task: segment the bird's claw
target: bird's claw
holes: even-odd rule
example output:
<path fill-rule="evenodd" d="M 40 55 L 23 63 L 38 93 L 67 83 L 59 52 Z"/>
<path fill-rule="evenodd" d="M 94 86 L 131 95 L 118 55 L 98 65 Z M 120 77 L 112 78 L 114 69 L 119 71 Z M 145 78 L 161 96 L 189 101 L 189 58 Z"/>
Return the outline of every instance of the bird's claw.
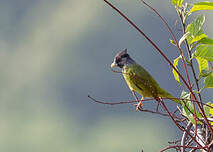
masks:
<path fill-rule="evenodd" d="M 142 109 L 143 105 L 142 101 L 139 101 L 138 104 L 135 104 L 136 108 L 136 111 L 139 111 L 137 110 Z"/>

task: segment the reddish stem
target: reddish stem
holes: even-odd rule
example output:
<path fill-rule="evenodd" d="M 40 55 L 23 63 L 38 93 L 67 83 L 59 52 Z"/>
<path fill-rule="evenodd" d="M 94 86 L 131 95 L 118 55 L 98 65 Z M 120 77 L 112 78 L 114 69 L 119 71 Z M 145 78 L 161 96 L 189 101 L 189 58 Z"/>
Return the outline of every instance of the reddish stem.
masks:
<path fill-rule="evenodd" d="M 169 118 L 170 116 L 171 118 L 178 128 L 182 131 L 186 132 L 199 146 L 201 146 L 196 140 L 196 138 L 191 135 L 189 131 L 179 125 L 178 123 L 174 118 L 171 113 L 163 102 L 161 102 L 162 105 L 165 110 L 168 114 Z M 136 102 L 138 101 L 130 101 L 116 102 L 117 103 L 111 102 L 107 102 L 99 101 L 95 99 L 88 95 L 88 97 L 94 101 L 94 102 L 102 104 L 114 105 L 119 104 L 123 104 Z M 152 99 L 147 99 L 146 101 L 150 100 L 154 100 Z"/>
<path fill-rule="evenodd" d="M 183 77 L 179 72 L 174 66 L 172 63 L 167 57 L 160 49 L 146 34 L 134 23 L 125 15 L 118 9 L 116 7 L 106 0 L 103 1 L 105 2 L 111 7 L 115 10 L 126 20 L 140 33 L 151 43 L 154 47 L 163 57 L 169 64 L 177 73 L 186 86 L 190 92 L 193 98 L 195 99 L 197 98 L 196 97 L 193 92 L 192 89 Z M 198 106 L 201 111 L 201 113 L 205 120 L 212 134 L 213 134 L 213 128 L 211 128 L 211 126 L 206 116 L 202 107 L 197 100 L 196 101 L 196 102 Z"/>
<path fill-rule="evenodd" d="M 173 38 L 175 42 L 177 47 L 178 47 L 179 52 L 181 56 L 182 61 L 183 63 L 187 78 L 189 85 L 191 88 L 191 83 L 189 77 L 189 75 L 186 65 L 183 55 L 182 51 L 179 45 L 178 44 L 177 38 L 175 36 L 172 30 L 165 19 L 152 7 L 149 5 L 143 0 L 141 0 L 144 4 L 154 11 L 160 18 L 166 26 L 169 32 L 172 36 L 172 38 Z"/>
<path fill-rule="evenodd" d="M 196 150 L 197 149 L 203 149 L 205 148 L 201 148 L 192 146 L 183 146 L 179 145 L 175 145 L 173 146 L 169 146 L 161 150 L 160 152 L 163 152 L 170 149 L 183 148 L 188 148 Z"/>
<path fill-rule="evenodd" d="M 99 101 L 89 95 L 88 94 L 88 98 L 89 98 L 95 102 L 101 104 L 114 105 L 125 104 L 138 102 L 136 101 L 128 101 L 114 102 L 109 102 Z"/>
<path fill-rule="evenodd" d="M 177 39 L 172 30 L 165 19 L 158 13 L 158 11 L 148 4 L 143 0 L 141 0 L 142 2 L 143 3 L 156 13 L 160 18 L 162 21 L 166 26 L 169 32 L 172 36 L 172 37 L 174 40 L 181 56 L 182 61 L 184 66 L 185 71 L 188 83 L 190 88 L 192 88 L 191 83 L 189 77 L 188 69 L 187 69 L 183 54 L 181 49 L 179 45 L 178 46 L 178 42 Z M 196 113 L 195 104 L 196 103 L 192 102 L 193 103 L 193 107 L 194 111 L 193 115 L 195 122 L 195 136 L 197 136 L 197 120 Z M 195 100 L 197 100 L 196 97 Z"/>
<path fill-rule="evenodd" d="M 170 112 L 167 107 L 164 103 L 165 102 L 161 102 L 162 105 L 165 110 L 169 115 L 172 120 L 179 129 L 187 133 L 191 138 L 192 139 L 195 141 L 200 148 L 198 149 L 203 149 L 202 145 L 200 145 L 200 144 L 196 139 L 196 138 L 191 135 L 189 131 L 184 128 L 180 127 L 176 120 L 175 120 Z"/>

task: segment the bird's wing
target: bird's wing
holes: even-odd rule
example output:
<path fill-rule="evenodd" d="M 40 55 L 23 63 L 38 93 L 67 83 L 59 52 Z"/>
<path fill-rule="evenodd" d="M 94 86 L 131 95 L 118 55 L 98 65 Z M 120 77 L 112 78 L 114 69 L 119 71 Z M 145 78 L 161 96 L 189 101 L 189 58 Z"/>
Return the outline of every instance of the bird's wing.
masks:
<path fill-rule="evenodd" d="M 158 91 L 160 88 L 156 81 L 152 78 L 152 77 L 144 68 L 137 64 L 133 64 L 129 65 L 126 71 L 131 74 L 129 76 L 125 76 L 127 77 L 126 80 L 128 84 L 132 88 L 137 92 L 145 97 L 158 97 Z"/>
<path fill-rule="evenodd" d="M 142 95 L 145 97 L 158 97 L 169 98 L 177 103 L 181 104 L 180 103 L 180 101 L 176 99 L 169 93 L 160 87 L 159 85 L 153 77 L 141 66 L 137 64 L 136 63 L 134 67 L 133 65 L 132 71 L 134 74 L 133 73 L 132 83 L 136 85 L 139 88 L 143 89 L 143 91 Z M 138 93 L 140 93 L 139 91 Z"/>

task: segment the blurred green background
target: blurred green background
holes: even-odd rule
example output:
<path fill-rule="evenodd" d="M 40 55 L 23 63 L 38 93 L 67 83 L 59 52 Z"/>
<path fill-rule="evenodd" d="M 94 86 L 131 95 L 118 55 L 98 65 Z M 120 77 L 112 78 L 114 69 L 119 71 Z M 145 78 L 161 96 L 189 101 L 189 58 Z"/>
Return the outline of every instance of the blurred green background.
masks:
<path fill-rule="evenodd" d="M 109 68 L 114 56 L 119 50 L 127 48 L 132 57 L 146 68 L 164 88 L 176 96 L 180 95 L 182 88 L 178 87 L 167 64 L 148 42 L 131 27 L 116 13 L 101 0 L 68 0 L 0 0 L 0 67 L 1 71 L 0 80 L 0 151 L 5 152 L 82 152 L 86 151 L 93 152 L 100 152 L 119 151 L 126 152 L 143 150 L 147 152 L 157 151 L 167 145 L 167 141 L 178 139 L 178 131 L 171 121 L 159 116 L 135 111 L 135 107 L 131 104 L 114 106 L 101 105 L 93 102 L 87 98 L 87 94 L 104 101 L 119 101 L 132 99 L 131 94 L 120 74 L 112 73 Z M 111 1 L 136 22 L 165 52 L 171 60 L 178 56 L 174 46 L 170 45 L 168 41 L 169 37 L 167 30 L 156 15 L 138 1 L 121 0 Z M 148 3 L 156 8 L 168 21 L 178 36 L 182 34 L 174 26 L 177 17 L 174 9 L 168 0 L 158 1 L 152 0 Z M 209 36 L 213 37 L 213 20 L 210 13 L 205 12 L 207 16 L 205 28 Z M 210 91 L 203 92 L 210 97 Z"/>

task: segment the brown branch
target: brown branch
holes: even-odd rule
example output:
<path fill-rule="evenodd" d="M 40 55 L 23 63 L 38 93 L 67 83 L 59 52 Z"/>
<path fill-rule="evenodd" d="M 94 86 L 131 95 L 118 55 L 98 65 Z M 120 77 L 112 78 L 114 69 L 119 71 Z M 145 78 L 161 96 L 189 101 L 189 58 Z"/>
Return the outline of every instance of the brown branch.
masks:
<path fill-rule="evenodd" d="M 138 100 L 138 99 L 134 101 L 128 101 L 114 102 L 107 102 L 99 101 L 89 95 L 88 94 L 88 98 L 89 98 L 93 101 L 100 104 L 114 105 L 125 104 L 134 103 L 140 101 L 142 100 L 140 100 Z M 154 111 L 146 109 L 142 108 L 144 109 L 139 108 L 139 111 L 143 112 L 147 112 L 155 114 L 158 114 L 162 116 L 168 116 L 168 114 L 165 114 L 158 111 Z M 143 100 L 144 101 L 149 101 L 154 99 L 149 99 L 147 100 Z"/>
<path fill-rule="evenodd" d="M 168 58 L 161 50 L 147 35 L 132 21 L 117 8 L 112 4 L 106 0 L 103 1 L 105 2 L 112 8 L 116 11 L 128 22 L 143 36 L 150 42 L 153 46 L 161 55 L 169 64 L 177 73 L 190 92 L 193 98 L 195 99 L 198 106 L 201 112 L 201 113 L 205 120 L 207 125 L 208 125 L 209 129 L 213 135 L 213 129 L 208 121 L 207 117 L 206 116 L 203 108 L 196 99 L 196 97 L 192 90 L 191 86 L 188 84 L 184 78 L 180 73 L 174 66 L 170 60 Z"/>
<path fill-rule="evenodd" d="M 180 139 L 175 141 L 170 141 L 167 143 L 171 144 L 175 144 L 175 145 L 179 143 L 181 140 Z"/>
<path fill-rule="evenodd" d="M 158 115 L 169 117 L 169 115 L 167 114 L 162 113 L 158 111 L 153 111 L 146 109 L 143 108 L 142 110 L 140 107 L 139 111 L 144 112 L 146 112 L 156 114 L 160 114 Z"/>
<path fill-rule="evenodd" d="M 160 101 L 161 104 L 164 109 L 168 114 L 168 115 L 162 113 L 149 110 L 145 109 L 143 110 L 139 109 L 140 111 L 149 112 L 157 114 L 164 116 L 169 116 L 180 130 L 187 133 L 200 147 L 201 145 L 196 141 L 195 137 L 192 136 L 188 130 L 187 130 L 183 127 L 179 125 L 177 121 L 176 121 L 171 113 L 168 109 L 166 105 L 165 105 L 163 101 Z M 89 95 L 87 96 L 93 101 L 97 103 L 111 105 L 125 104 L 129 103 L 133 103 L 137 102 L 137 100 L 135 101 L 130 101 L 114 102 L 107 102 L 99 101 Z M 152 98 L 150 99 L 146 99 L 142 101 L 148 101 L 153 100 Z"/>
<path fill-rule="evenodd" d="M 138 101 L 134 100 L 124 101 L 115 102 L 111 102 L 113 101 L 109 102 L 101 101 L 97 100 L 89 95 L 88 94 L 88 98 L 92 99 L 92 101 L 93 101 L 100 104 L 115 105 L 124 104 L 135 103 Z M 167 99 L 172 100 L 173 99 L 184 100 L 193 101 L 191 100 L 179 98 L 160 98 L 163 99 Z M 156 99 L 153 98 L 148 98 L 143 100 L 144 102 L 147 101 L 152 101 Z M 202 104 L 207 106 L 211 108 L 213 108 L 213 106 L 207 105 L 209 104 L 202 103 Z M 193 114 L 193 112 L 192 112 L 188 109 L 190 112 L 191 113 Z M 142 100 L 137 100 L 140 101 Z M 176 111 L 175 112 L 176 114 Z"/>
<path fill-rule="evenodd" d="M 199 103 L 197 103 L 199 107 L 201 110 L 201 112 L 204 111 L 203 104 L 202 105 L 202 100 L 200 92 L 200 89 L 198 81 L 199 81 L 196 75 L 195 70 L 193 64 L 193 60 L 190 60 L 190 64 L 188 65 L 191 67 L 193 78 L 194 76 L 194 79 L 197 89 L 199 101 Z M 177 13 L 180 19 L 182 27 L 182 31 L 184 35 L 186 32 L 186 25 L 184 21 L 184 19 L 185 9 L 184 9 L 182 10 L 180 11 L 182 12 L 177 11 Z M 192 48 L 190 48 L 190 47 L 187 40 L 185 39 L 184 41 L 185 43 L 188 55 L 188 58 L 191 59 L 192 57 Z M 209 129 L 210 129 L 211 133 L 213 133 L 212 131 L 212 127 L 210 127 L 210 125 L 205 116 L 205 112 L 204 114 L 202 114 L 206 122 Z M 195 135 L 197 131 L 197 124 L 195 124 Z M 201 105 L 198 104 L 200 103 Z M 194 104 L 193 106 L 195 107 Z M 197 123 L 196 120 L 195 122 Z"/>
<path fill-rule="evenodd" d="M 154 8 L 149 5 L 143 0 L 141 0 L 144 4 L 154 11 L 160 18 L 166 26 L 168 30 L 172 36 L 175 42 L 177 47 L 178 47 L 179 52 L 181 56 L 181 57 L 184 67 L 186 75 L 190 88 L 192 88 L 191 83 L 189 77 L 188 69 L 187 69 L 183 54 L 183 53 L 179 45 L 178 46 L 178 42 L 173 32 L 167 22 Z M 193 116 L 195 121 L 195 137 L 197 133 L 197 129 L 196 127 L 197 125 L 197 121 L 195 108 L 195 104 L 193 101 L 193 106 L 195 114 L 194 112 Z M 196 101 L 196 98 L 195 99 Z"/>
<path fill-rule="evenodd" d="M 203 147 L 200 145 L 201 144 L 197 142 L 196 138 L 191 135 L 189 131 L 179 125 L 175 119 L 173 117 L 167 107 L 162 100 L 161 103 L 166 112 L 167 112 L 172 120 L 175 124 L 181 131 L 185 131 L 197 144 L 200 148 L 198 149 L 204 149 L 200 147 Z"/>
<path fill-rule="evenodd" d="M 179 52 L 181 56 L 182 61 L 183 63 L 187 78 L 189 85 L 191 88 L 191 83 L 189 77 L 189 75 L 186 65 L 183 55 L 182 51 L 179 45 L 178 44 L 177 38 L 176 37 L 172 30 L 165 19 L 160 15 L 158 11 L 148 4 L 143 0 L 140 1 L 143 3 L 156 13 L 160 18 L 162 21 L 166 26 L 169 32 L 172 36 L 172 37 L 177 45 L 176 45 L 178 48 Z"/>
<path fill-rule="evenodd" d="M 115 10 L 127 21 L 143 36 L 149 41 L 149 44 L 150 42 L 153 46 L 161 55 L 169 64 L 178 74 L 184 83 L 190 91 L 191 92 L 193 93 L 190 87 L 187 83 L 183 76 L 180 73 L 174 66 L 172 63 L 167 57 L 161 50 L 147 35 L 132 21 L 117 8 L 116 7 L 106 0 L 103 1 L 105 2 L 111 7 Z"/>
<path fill-rule="evenodd" d="M 197 77 L 195 71 L 192 61 L 193 60 L 190 60 L 190 65 L 193 75 L 196 85 L 198 93 L 199 100 L 202 101 L 201 94 L 199 92 L 200 90 Z M 186 32 L 186 25 L 183 20 L 183 16 L 177 11 L 178 15 L 180 18 L 181 23 L 182 27 L 183 30 L 182 31 L 184 35 Z M 189 59 L 191 59 L 192 56 L 192 49 L 191 51 L 188 43 L 186 39 L 184 41 L 186 46 Z M 183 11 L 182 15 L 184 13 Z"/>
<path fill-rule="evenodd" d="M 204 148 L 197 147 L 191 146 L 183 146 L 179 145 L 175 145 L 173 146 L 169 146 L 161 150 L 160 152 L 163 152 L 167 150 L 171 149 L 182 148 L 180 147 L 185 148 L 196 149 L 194 150 L 199 149 L 206 149 Z"/>
<path fill-rule="evenodd" d="M 89 98 L 93 101 L 100 104 L 114 105 L 125 104 L 134 103 L 138 101 L 128 101 L 114 102 L 109 102 L 99 101 L 89 95 L 88 94 L 88 98 Z"/>

